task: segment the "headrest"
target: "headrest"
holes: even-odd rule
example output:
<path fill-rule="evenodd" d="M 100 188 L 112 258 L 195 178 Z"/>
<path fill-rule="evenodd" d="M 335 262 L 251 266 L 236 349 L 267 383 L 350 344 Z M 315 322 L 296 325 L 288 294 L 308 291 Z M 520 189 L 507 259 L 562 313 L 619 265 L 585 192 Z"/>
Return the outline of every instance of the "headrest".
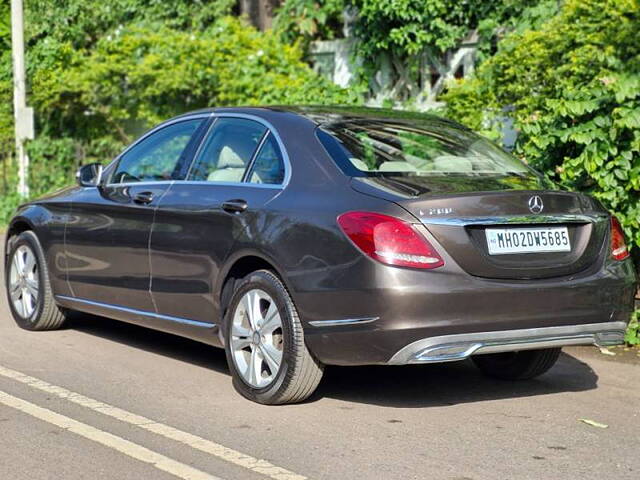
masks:
<path fill-rule="evenodd" d="M 473 169 L 473 162 L 468 158 L 452 155 L 442 155 L 434 158 L 434 170 L 438 171 L 459 173 L 466 172 L 471 172 Z"/>
<path fill-rule="evenodd" d="M 417 171 L 416 167 L 407 162 L 401 161 L 387 161 L 383 163 L 378 167 L 378 171 L 402 172 L 406 172 Z"/>
<path fill-rule="evenodd" d="M 245 163 L 241 157 L 229 146 L 225 145 L 220 152 L 219 158 L 218 160 L 217 169 L 228 168 L 245 168 Z"/>
<path fill-rule="evenodd" d="M 349 158 L 350 162 L 358 169 L 362 171 L 368 171 L 369 169 L 366 163 L 363 161 L 357 158 L 353 157 Z"/>

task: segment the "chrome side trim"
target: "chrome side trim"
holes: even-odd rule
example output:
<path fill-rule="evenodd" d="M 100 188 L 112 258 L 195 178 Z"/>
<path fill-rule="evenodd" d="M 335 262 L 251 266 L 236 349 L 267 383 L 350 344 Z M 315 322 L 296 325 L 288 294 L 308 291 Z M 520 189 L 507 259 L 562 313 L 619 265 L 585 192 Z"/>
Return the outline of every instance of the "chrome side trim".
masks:
<path fill-rule="evenodd" d="M 578 325 L 511 330 L 447 335 L 428 338 L 416 341 L 402 348 L 389 360 L 388 364 L 393 365 L 435 363 L 462 360 L 467 358 L 471 355 L 557 347 L 576 345 L 590 345 L 603 346 L 623 344 L 626 327 L 626 322 L 605 322 L 598 323 Z"/>
<path fill-rule="evenodd" d="M 530 223 L 534 224 L 547 223 L 590 223 L 607 218 L 606 214 L 583 215 L 579 214 L 537 215 L 508 215 L 497 217 L 437 217 L 433 218 L 429 217 L 421 216 L 420 221 L 426 225 L 453 225 L 457 226 L 478 225 L 507 224 L 525 224 Z"/>
<path fill-rule="evenodd" d="M 284 188 L 282 184 L 263 184 L 244 182 L 217 182 L 198 180 L 179 180 L 174 182 L 178 185 L 206 185 L 214 187 L 219 186 L 233 186 L 246 187 L 268 189 L 274 189 L 281 190 Z"/>
<path fill-rule="evenodd" d="M 336 326 L 355 325 L 371 323 L 377 321 L 380 317 L 372 317 L 368 318 L 343 319 L 335 320 L 329 320 L 313 321 L 307 322 L 311 325 L 315 327 L 327 327 Z"/>
<path fill-rule="evenodd" d="M 104 185 L 104 188 L 131 187 L 134 186 L 148 186 L 163 185 L 167 185 L 176 181 L 174 180 L 158 180 L 156 181 L 129 182 L 117 183 L 113 183 Z M 96 188 L 94 187 L 87 187 L 90 188 Z"/>
<path fill-rule="evenodd" d="M 110 188 L 119 187 L 148 186 L 153 186 L 174 183 L 178 185 L 206 185 L 214 187 L 219 186 L 235 186 L 281 190 L 284 188 L 282 184 L 262 184 L 243 182 L 216 182 L 206 181 L 184 180 L 163 180 L 159 181 L 129 182 L 105 185 Z M 84 187 L 87 188 L 96 188 L 94 187 Z"/>
<path fill-rule="evenodd" d="M 88 305 L 104 309 L 127 313 L 155 319 L 167 321 L 204 328 L 211 328 L 217 325 L 216 324 L 169 316 L 147 311 L 139 310 L 121 306 L 92 301 L 91 300 L 76 298 L 60 295 L 56 295 L 56 299 L 60 300 L 68 304 Z"/>

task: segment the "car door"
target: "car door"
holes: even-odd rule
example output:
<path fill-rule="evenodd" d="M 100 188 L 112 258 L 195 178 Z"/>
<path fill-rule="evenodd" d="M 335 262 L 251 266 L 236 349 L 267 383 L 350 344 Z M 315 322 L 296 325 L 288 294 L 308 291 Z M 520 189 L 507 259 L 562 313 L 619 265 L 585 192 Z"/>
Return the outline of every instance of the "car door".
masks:
<path fill-rule="evenodd" d="M 217 276 L 236 239 L 245 231 L 252 231 L 263 216 L 265 204 L 280 192 L 285 181 L 285 163 L 282 146 L 273 130 L 257 119 L 220 116 L 213 123 L 194 160 L 187 178 L 174 183 L 163 198 L 158 208 L 151 238 L 152 295 L 159 314 L 210 324 L 218 322 L 218 302 L 214 292 Z"/>
<path fill-rule="evenodd" d="M 71 218 L 67 225 L 66 244 L 68 282 L 73 295 L 78 299 L 137 310 L 154 312 L 154 308 L 150 294 L 149 239 L 155 208 L 174 180 L 184 178 L 184 156 L 199 127 L 203 126 L 205 116 L 175 121 L 159 127 L 146 135 L 128 149 L 107 168 L 100 186 L 86 188 L 73 200 Z"/>

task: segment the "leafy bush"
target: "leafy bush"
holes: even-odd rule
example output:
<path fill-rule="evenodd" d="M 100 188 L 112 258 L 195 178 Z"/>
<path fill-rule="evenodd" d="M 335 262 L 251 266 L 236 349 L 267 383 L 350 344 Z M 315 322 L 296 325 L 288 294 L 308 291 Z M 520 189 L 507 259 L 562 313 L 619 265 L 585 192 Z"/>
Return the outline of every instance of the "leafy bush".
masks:
<path fill-rule="evenodd" d="M 185 17 L 183 10 L 191 4 L 194 9 L 203 2 L 174 2 L 171 6 L 179 11 L 173 19 L 159 16 L 165 1 L 120 0 L 104 3 L 74 1 L 66 4 L 45 0 L 31 2 L 42 7 L 42 15 L 33 14 L 34 22 L 28 53 L 29 102 L 36 110 L 36 139 L 28 143 L 31 193 L 37 196 L 70 183 L 77 166 L 82 163 L 110 160 L 125 145 L 153 124 L 180 113 L 209 106 L 314 103 L 348 103 L 358 99 L 316 74 L 303 62 L 301 48 L 282 41 L 280 36 L 270 32 L 262 33 L 235 17 L 221 17 L 207 25 L 229 1 L 218 1 L 218 10 L 210 8 L 206 16 Z M 7 139 L 7 153 L 13 150 L 13 130 L 11 103 L 11 58 L 2 54 L 0 60 L 0 145 Z M 83 27 L 72 23 L 53 24 L 49 32 L 43 27 L 48 17 L 57 15 L 62 10 Z M 14 196 L 1 195 L 0 200 L 0 223 L 6 221 L 9 210 L 16 203 Z M 204 26 L 196 33 L 184 28 L 194 25 Z M 117 22 L 135 17 L 136 22 L 122 25 Z M 143 3 L 149 4 L 147 9 L 140 10 Z"/>
<path fill-rule="evenodd" d="M 633 345 L 640 345 L 640 311 L 635 311 L 628 326 L 628 328 L 625 336 L 625 340 L 628 344 Z"/>
<path fill-rule="evenodd" d="M 640 247 L 640 45 L 637 34 L 640 28 L 640 9 L 636 0 L 567 0 L 557 15 L 536 29 L 508 35 L 500 44 L 497 54 L 481 65 L 475 78 L 455 84 L 442 99 L 446 101 L 448 115 L 477 129 L 492 125 L 505 106 L 513 106 L 516 125 L 520 132 L 515 152 L 526 161 L 567 187 L 592 194 L 618 215 L 632 244 Z"/>
<path fill-rule="evenodd" d="M 515 23 L 515 19 L 522 15 L 524 23 L 533 23 L 541 15 L 536 7 L 541 3 L 555 5 L 556 0 L 501 0 L 489 2 L 471 2 L 455 0 L 332 0 L 328 1 L 306 0 L 285 0 L 277 15 L 276 27 L 286 40 L 296 40 L 301 38 L 306 42 L 312 39 L 329 39 L 341 36 L 343 13 L 347 8 L 350 12 L 357 12 L 353 26 L 357 47 L 356 56 L 362 63 L 354 86 L 377 90 L 372 81 L 383 64 L 391 68 L 394 100 L 410 100 L 420 95 L 418 79 L 424 52 L 437 59 L 449 49 L 455 47 L 473 29 L 477 29 L 480 35 L 480 48 L 483 57 L 491 53 L 496 35 Z"/>
<path fill-rule="evenodd" d="M 281 43 L 278 37 L 269 32 L 261 33 L 236 18 L 225 17 L 199 35 L 163 28 L 132 26 L 100 39 L 88 54 L 77 53 L 70 44 L 58 44 L 56 52 L 47 52 L 48 58 L 57 58 L 50 68 L 38 70 L 33 77 L 33 102 L 42 110 L 41 121 L 56 128 L 56 132 L 62 135 L 69 131 L 87 142 L 100 136 L 122 142 L 130 141 L 130 134 L 177 113 L 208 106 L 307 103 L 341 103 L 350 99 L 345 92 L 315 74 L 301 59 L 301 52 L 295 47 Z M 85 143 L 93 151 L 100 150 L 95 144 Z"/>
<path fill-rule="evenodd" d="M 328 0 L 324 1 L 308 0 L 285 0 L 277 12 L 274 28 L 279 31 L 285 40 L 294 41 L 301 39 L 308 40 L 315 38 L 330 39 L 341 36 L 342 16 L 349 3 L 349 0 Z"/>
<path fill-rule="evenodd" d="M 443 98 L 447 103 L 447 115 L 478 130 L 489 129 L 495 137 L 496 119 L 504 114 L 503 107 L 513 106 L 516 126 L 520 130 L 515 152 L 526 161 L 566 187 L 592 194 L 619 217 L 626 231 L 636 262 L 640 259 L 640 87 L 640 46 L 637 33 L 640 29 L 640 9 L 636 0 L 567 0 L 558 14 L 535 29 L 517 32 L 506 37 L 499 45 L 497 54 L 481 65 L 475 78 L 458 82 Z M 636 311 L 625 337 L 629 344 L 640 344 L 639 315 Z"/>
<path fill-rule="evenodd" d="M 88 0 L 29 0 L 24 2 L 26 19 L 25 27 L 30 47 L 44 39 L 69 42 L 76 48 L 89 48 L 105 35 L 120 27 L 132 24 L 156 25 L 183 31 L 201 32 L 217 20 L 232 13 L 237 0 L 110 0 L 106 1 Z"/>

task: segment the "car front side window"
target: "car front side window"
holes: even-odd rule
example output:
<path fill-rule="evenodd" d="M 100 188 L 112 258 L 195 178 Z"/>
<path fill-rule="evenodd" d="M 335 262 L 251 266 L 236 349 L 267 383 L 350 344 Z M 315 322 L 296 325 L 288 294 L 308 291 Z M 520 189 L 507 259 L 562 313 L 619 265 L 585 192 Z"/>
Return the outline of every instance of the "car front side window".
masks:
<path fill-rule="evenodd" d="M 178 169 L 181 157 L 192 136 L 203 121 L 203 119 L 193 119 L 172 124 L 153 133 L 136 144 L 122 155 L 108 183 L 122 183 L 164 181 L 179 179 Z"/>

